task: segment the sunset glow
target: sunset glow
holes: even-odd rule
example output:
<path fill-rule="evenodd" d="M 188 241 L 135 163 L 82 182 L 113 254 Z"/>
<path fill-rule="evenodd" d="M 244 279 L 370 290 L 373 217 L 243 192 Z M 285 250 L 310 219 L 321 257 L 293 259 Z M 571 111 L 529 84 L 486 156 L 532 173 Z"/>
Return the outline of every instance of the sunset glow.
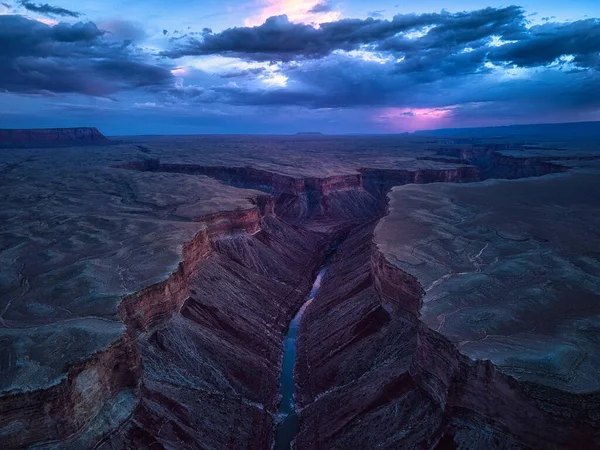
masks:
<path fill-rule="evenodd" d="M 129 119 L 151 132 L 181 132 L 180 119 L 194 132 L 222 132 L 295 133 L 299 128 L 329 133 L 390 133 L 446 127 L 556 121 L 560 116 L 579 121 L 593 120 L 600 116 L 600 97 L 594 95 L 600 82 L 598 31 L 600 27 L 600 3 L 581 0 L 569 2 L 568 8 L 555 2 L 528 0 L 521 6 L 486 5 L 470 0 L 451 5 L 437 0 L 423 0 L 417 4 L 400 4 L 392 0 L 361 1 L 311 0 L 256 0 L 151 2 L 142 7 L 136 2 L 61 0 L 55 3 L 22 0 L 0 2 L 0 42 L 11 43 L 0 47 L 0 92 L 7 97 L 12 110 L 47 115 L 46 124 L 59 127 L 84 121 L 88 110 L 77 105 L 107 99 L 104 109 L 115 113 L 93 118 L 95 124 L 113 134 L 126 133 L 118 114 L 129 110 Z M 6 127 L 26 127 L 22 114 L 5 114 L 1 119 Z M 236 119 L 215 119 L 214 109 Z"/>
<path fill-rule="evenodd" d="M 257 0 L 257 4 L 259 8 L 259 12 L 246 19 L 244 22 L 246 26 L 254 26 L 261 25 L 269 17 L 281 15 L 287 15 L 290 21 L 294 22 L 317 23 L 329 22 L 337 20 L 341 17 L 340 11 L 319 11 L 317 6 L 324 3 L 319 0 Z M 318 9 L 313 12 L 314 7 Z"/>
<path fill-rule="evenodd" d="M 374 115 L 373 120 L 383 126 L 388 130 L 398 132 L 413 131 L 425 128 L 443 126 L 443 122 L 451 118 L 453 106 L 444 108 L 384 108 Z"/>

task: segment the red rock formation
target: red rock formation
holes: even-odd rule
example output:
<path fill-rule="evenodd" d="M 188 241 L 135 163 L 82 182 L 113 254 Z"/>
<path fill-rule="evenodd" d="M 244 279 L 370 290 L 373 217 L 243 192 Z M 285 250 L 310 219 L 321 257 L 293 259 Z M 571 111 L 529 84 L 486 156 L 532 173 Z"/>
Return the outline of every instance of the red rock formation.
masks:
<path fill-rule="evenodd" d="M 89 127 L 83 128 L 65 128 L 43 129 L 0 129 L 0 147 L 24 147 L 87 144 L 105 143 L 109 141 L 95 128 Z"/>
<path fill-rule="evenodd" d="M 0 404 L 0 447 L 5 448 L 22 448 L 34 445 L 52 445 L 52 443 L 61 442 L 74 448 L 86 448 L 93 445 L 99 434 L 118 426 L 133 410 L 141 372 L 140 359 L 131 339 L 126 334 L 122 339 L 88 360 L 71 367 L 66 378 L 56 386 L 40 391 L 3 395 Z"/>

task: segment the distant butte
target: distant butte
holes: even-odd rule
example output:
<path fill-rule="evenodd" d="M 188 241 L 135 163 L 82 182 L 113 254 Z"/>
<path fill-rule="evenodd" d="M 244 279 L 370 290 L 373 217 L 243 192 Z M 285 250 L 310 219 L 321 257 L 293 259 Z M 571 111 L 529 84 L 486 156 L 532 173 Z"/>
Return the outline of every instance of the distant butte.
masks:
<path fill-rule="evenodd" d="M 36 129 L 0 129 L 0 147 L 24 147 L 47 146 L 58 146 L 88 144 L 105 144 L 110 141 L 95 127 L 80 127 L 76 128 L 58 128 Z"/>

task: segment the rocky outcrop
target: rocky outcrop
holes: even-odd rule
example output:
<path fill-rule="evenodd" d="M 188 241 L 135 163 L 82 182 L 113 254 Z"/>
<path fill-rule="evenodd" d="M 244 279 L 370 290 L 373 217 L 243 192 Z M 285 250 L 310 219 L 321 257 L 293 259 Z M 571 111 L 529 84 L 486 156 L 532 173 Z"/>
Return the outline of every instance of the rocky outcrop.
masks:
<path fill-rule="evenodd" d="M 23 393 L 5 393 L 0 399 L 0 447 L 5 448 L 27 448 L 34 445 L 44 448 L 52 448 L 59 442 L 66 447 L 77 448 L 91 448 L 97 441 L 98 437 L 119 426 L 134 411 L 141 373 L 140 358 L 130 337 L 126 335 L 106 349 L 88 360 L 71 367 L 66 378 L 57 385 L 47 389 Z"/>
<path fill-rule="evenodd" d="M 213 214 L 199 218 L 204 223 L 204 229 L 197 233 L 194 239 L 184 244 L 182 261 L 168 279 L 163 282 L 156 284 L 123 299 L 119 307 L 119 313 L 123 322 L 128 325 L 128 331 L 137 334 L 147 330 L 151 325 L 152 321 L 160 321 L 170 316 L 179 309 L 189 294 L 189 281 L 194 273 L 198 271 L 200 267 L 213 254 L 213 240 L 230 236 L 240 233 L 255 233 L 259 231 L 261 226 L 261 213 L 259 207 L 254 208 Z"/>
<path fill-rule="evenodd" d="M 63 128 L 41 129 L 0 129 L 0 147 L 39 147 L 90 144 L 106 144 L 109 140 L 95 128 L 91 127 L 82 127 L 80 128 Z"/>
<path fill-rule="evenodd" d="M 276 197 L 274 210 L 278 216 L 291 223 L 300 224 L 310 221 L 332 222 L 363 219 L 383 210 L 380 199 L 375 199 L 363 190 L 363 178 L 360 173 L 348 175 L 333 176 L 324 178 L 308 177 L 300 178 L 248 167 L 236 167 L 206 166 L 190 164 L 174 164 L 162 163 L 156 159 L 126 163 L 117 167 L 133 170 L 169 172 L 206 175 L 232 186 L 260 190 Z"/>
<path fill-rule="evenodd" d="M 151 159 L 144 161 L 136 161 L 123 164 L 117 167 L 133 170 L 194 174 L 210 176 L 229 185 L 251 189 L 255 189 L 277 194 L 285 194 L 299 196 L 304 194 L 325 195 L 333 191 L 362 187 L 360 174 L 350 175 L 344 175 L 321 178 L 313 177 L 294 177 L 264 170 L 248 167 L 207 166 L 192 164 L 176 164 L 162 163 L 158 160 Z"/>

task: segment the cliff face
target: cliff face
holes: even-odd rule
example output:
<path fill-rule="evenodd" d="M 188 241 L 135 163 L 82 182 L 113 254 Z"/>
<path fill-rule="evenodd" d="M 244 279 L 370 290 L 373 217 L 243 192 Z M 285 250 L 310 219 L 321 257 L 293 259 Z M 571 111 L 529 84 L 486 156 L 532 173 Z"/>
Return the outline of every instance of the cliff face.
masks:
<path fill-rule="evenodd" d="M 77 448 L 86 448 L 93 447 L 99 437 L 120 425 L 134 411 L 141 373 L 140 358 L 130 337 L 125 336 L 105 350 L 99 353 L 89 360 L 80 363 L 70 368 L 67 378 L 57 385 L 47 389 L 28 393 L 6 394 L 0 399 L 0 443 L 3 448 L 26 448 L 35 444 L 47 449 L 59 442 L 66 447 Z"/>
<path fill-rule="evenodd" d="M 363 190 L 363 178 L 361 174 L 335 176 L 324 178 L 298 178 L 248 167 L 235 168 L 218 166 L 205 166 L 190 164 L 168 164 L 153 160 L 126 163 L 118 167 L 132 170 L 197 174 L 206 175 L 233 186 L 261 190 L 275 197 L 274 212 L 289 223 L 302 224 L 309 221 L 334 222 L 346 221 L 352 218 L 358 220 L 373 216 L 383 209 L 382 202 Z"/>
<path fill-rule="evenodd" d="M 281 341 L 289 320 L 310 288 L 312 277 L 322 259 L 323 236 L 293 228 L 271 215 L 261 217 L 249 231 L 213 234 L 208 249 L 203 242 L 188 248 L 192 261 L 199 256 L 201 263 L 194 269 L 183 263 L 181 279 L 177 274 L 163 287 L 142 292 L 129 302 L 125 301 L 126 323 L 132 323 L 131 317 L 143 319 L 144 327 L 137 332 L 136 348 L 140 355 L 143 371 L 137 406 L 131 418 L 107 439 L 107 446 L 144 448 L 156 442 L 166 447 L 177 447 L 183 442 L 192 447 L 223 448 L 267 448 L 272 444 L 275 414 L 279 399 L 279 371 L 282 355 Z"/>
<path fill-rule="evenodd" d="M 72 368 L 64 381 L 48 390 L 3 396 L 0 402 L 0 443 L 7 448 L 60 442 L 78 448 L 100 445 L 105 448 L 146 447 L 155 442 L 175 446 L 183 440 L 194 447 L 212 442 L 212 448 L 267 448 L 272 440 L 273 415 L 278 403 L 278 374 L 281 358 L 281 341 L 289 320 L 310 288 L 313 275 L 322 259 L 327 236 L 302 230 L 283 223 L 272 214 L 272 202 L 259 195 L 254 208 L 210 215 L 200 218 L 206 227 L 183 247 L 183 260 L 169 278 L 123 299 L 118 311 L 127 328 L 123 338 L 93 358 Z"/>
<path fill-rule="evenodd" d="M 51 146 L 90 144 L 105 143 L 109 140 L 99 132 L 97 128 L 83 127 L 81 128 L 65 128 L 43 129 L 0 129 L 0 147 L 20 147 Z"/>
<path fill-rule="evenodd" d="M 374 195 L 380 198 L 385 198 L 385 194 L 394 186 L 409 184 L 422 184 L 440 182 L 472 182 L 481 180 L 479 168 L 475 166 L 462 166 L 457 168 L 443 169 L 405 170 L 389 169 L 361 169 L 365 189 Z"/>
<path fill-rule="evenodd" d="M 541 176 L 553 173 L 560 173 L 567 170 L 565 167 L 551 162 L 563 158 L 549 157 L 526 157 L 520 158 L 499 153 L 496 150 L 509 149 L 502 145 L 496 145 L 480 148 L 459 149 L 455 148 L 444 148 L 437 151 L 440 155 L 458 158 L 476 166 L 480 169 L 482 179 L 490 178 L 513 179 Z M 570 157 L 564 159 L 578 159 Z"/>
<path fill-rule="evenodd" d="M 168 164 L 155 160 L 129 162 L 118 167 L 132 170 L 183 173 L 208 175 L 233 186 L 262 190 L 276 197 L 275 211 L 278 216 L 289 222 L 300 224 L 317 221 L 330 223 L 343 221 L 350 222 L 370 220 L 382 215 L 385 210 L 385 194 L 394 186 L 413 183 L 424 184 L 438 182 L 473 182 L 481 179 L 479 169 L 474 166 L 468 166 L 445 169 L 402 170 L 398 169 L 359 169 L 357 174 L 335 176 L 323 178 L 298 178 L 246 167 L 233 168 L 187 164 Z"/>
<path fill-rule="evenodd" d="M 422 323 L 418 318 L 422 295 L 421 287 L 415 278 L 390 265 L 371 243 L 372 227 L 366 226 L 354 231 L 340 247 L 323 282 L 319 295 L 307 310 L 301 326 L 296 372 L 301 429 L 296 439 L 296 448 L 315 449 L 340 448 L 486 448 L 594 448 L 600 437 L 596 428 L 600 410 L 598 395 L 581 396 L 550 390 L 518 381 L 502 373 L 489 361 L 473 361 L 460 353 L 451 342 Z"/>

